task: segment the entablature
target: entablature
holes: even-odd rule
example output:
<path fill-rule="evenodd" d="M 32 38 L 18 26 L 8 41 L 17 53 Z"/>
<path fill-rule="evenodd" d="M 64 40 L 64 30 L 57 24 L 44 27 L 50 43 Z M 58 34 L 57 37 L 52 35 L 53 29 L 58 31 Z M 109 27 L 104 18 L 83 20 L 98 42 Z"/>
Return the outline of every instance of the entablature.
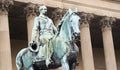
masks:
<path fill-rule="evenodd" d="M 78 11 L 81 12 L 93 13 L 97 15 L 104 16 L 108 16 L 113 17 L 120 18 L 119 14 L 120 16 L 120 4 L 117 4 L 104 1 L 97 0 L 91 1 L 93 0 L 88 1 L 90 0 L 15 0 L 15 1 L 27 3 L 30 2 L 36 4 L 43 4 L 49 7 L 57 8 L 55 7 L 64 8 L 68 8 L 66 9 L 70 8 L 75 9 L 73 8 L 78 8 Z"/>

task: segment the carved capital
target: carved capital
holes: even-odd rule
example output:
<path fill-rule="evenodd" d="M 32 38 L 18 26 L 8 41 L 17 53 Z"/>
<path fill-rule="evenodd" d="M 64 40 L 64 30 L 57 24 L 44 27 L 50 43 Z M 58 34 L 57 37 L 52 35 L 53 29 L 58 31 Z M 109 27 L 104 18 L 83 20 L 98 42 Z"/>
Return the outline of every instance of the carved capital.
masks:
<path fill-rule="evenodd" d="M 28 3 L 26 7 L 25 6 L 24 11 L 27 17 L 31 15 L 34 16 L 35 16 L 40 12 L 38 11 L 39 5 L 38 4 Z"/>
<path fill-rule="evenodd" d="M 52 13 L 52 18 L 55 22 L 56 21 L 62 18 L 62 17 L 65 12 L 65 10 L 60 8 L 56 8 Z"/>
<path fill-rule="evenodd" d="M 62 11 L 62 16 L 64 16 L 64 15 L 67 11 L 69 9 L 63 8 Z"/>
<path fill-rule="evenodd" d="M 101 24 L 102 30 L 111 29 L 112 24 L 116 21 L 116 19 L 112 17 L 108 17 L 106 16 L 102 18 L 100 22 L 101 22 Z"/>
<path fill-rule="evenodd" d="M 0 7 L 1 11 L 3 11 L 8 10 L 6 11 L 10 10 L 8 9 L 11 8 L 12 4 L 13 6 L 14 4 L 13 0 L 0 0 Z"/>
<path fill-rule="evenodd" d="M 81 21 L 80 19 L 81 26 L 87 26 L 88 27 L 90 23 L 90 20 L 94 18 L 94 15 L 89 13 L 86 13 L 82 12 L 81 14 L 80 12 Z"/>

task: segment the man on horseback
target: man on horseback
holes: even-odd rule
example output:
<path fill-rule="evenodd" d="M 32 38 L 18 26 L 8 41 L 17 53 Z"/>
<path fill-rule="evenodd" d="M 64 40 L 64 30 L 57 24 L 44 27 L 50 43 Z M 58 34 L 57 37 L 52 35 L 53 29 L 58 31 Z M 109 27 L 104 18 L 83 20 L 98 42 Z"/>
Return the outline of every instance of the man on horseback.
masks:
<path fill-rule="evenodd" d="M 56 27 L 54 26 L 53 22 L 50 18 L 46 16 L 47 8 L 46 6 L 40 6 L 39 9 L 40 15 L 36 17 L 35 16 L 34 23 L 34 24 L 32 32 L 32 41 L 36 41 L 37 39 L 37 34 L 39 31 L 38 43 L 43 47 L 40 47 L 40 52 L 39 50 L 40 54 L 37 54 L 41 57 L 44 57 L 46 62 L 47 67 L 49 63 L 50 65 L 51 60 L 51 56 L 53 52 L 53 49 L 51 45 L 51 40 L 54 36 L 54 35 L 57 31 Z"/>

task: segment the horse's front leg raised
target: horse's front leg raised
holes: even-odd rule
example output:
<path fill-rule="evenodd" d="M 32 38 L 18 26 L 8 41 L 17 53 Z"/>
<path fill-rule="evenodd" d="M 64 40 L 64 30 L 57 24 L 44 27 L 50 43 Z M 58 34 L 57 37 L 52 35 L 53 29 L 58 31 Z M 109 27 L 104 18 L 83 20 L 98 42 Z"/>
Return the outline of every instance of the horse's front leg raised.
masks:
<path fill-rule="evenodd" d="M 66 55 L 61 59 L 62 69 L 65 70 L 69 70 L 69 67 L 67 59 L 67 55 Z"/>

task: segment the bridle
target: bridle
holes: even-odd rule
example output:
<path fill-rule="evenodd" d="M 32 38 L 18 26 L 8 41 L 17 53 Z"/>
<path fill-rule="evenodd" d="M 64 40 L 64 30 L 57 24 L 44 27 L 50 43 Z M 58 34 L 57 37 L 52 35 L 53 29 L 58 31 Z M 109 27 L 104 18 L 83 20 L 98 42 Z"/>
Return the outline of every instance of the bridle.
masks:
<path fill-rule="evenodd" d="M 73 42 L 76 41 L 74 42 L 79 41 L 79 38 L 78 36 L 80 36 L 80 34 L 76 33 L 74 30 L 72 25 L 70 25 L 71 32 L 72 36 L 72 40 Z M 77 15 L 79 14 L 75 12 L 71 14 L 72 17 L 73 14 Z M 76 38 L 77 36 L 78 38 Z"/>

